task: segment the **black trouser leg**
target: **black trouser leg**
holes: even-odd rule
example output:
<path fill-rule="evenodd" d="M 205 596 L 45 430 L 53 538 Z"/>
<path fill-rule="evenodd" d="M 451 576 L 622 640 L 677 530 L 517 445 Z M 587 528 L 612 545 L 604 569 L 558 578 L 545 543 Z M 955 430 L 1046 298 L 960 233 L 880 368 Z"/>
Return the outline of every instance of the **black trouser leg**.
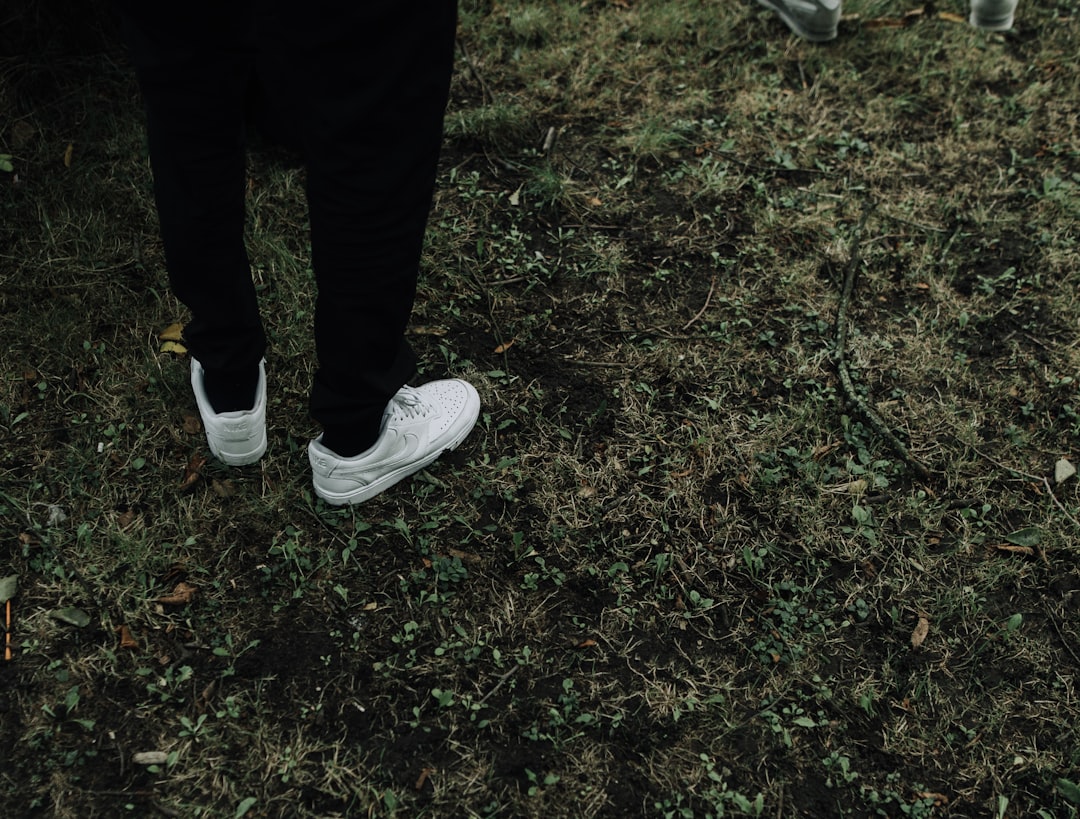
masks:
<path fill-rule="evenodd" d="M 249 366 L 262 355 L 265 343 L 243 245 L 243 102 L 253 64 L 247 38 L 278 62 L 266 92 L 282 114 L 296 117 L 306 161 L 314 265 L 318 288 L 315 336 L 319 367 L 312 390 L 311 411 L 342 455 L 371 444 L 388 401 L 414 372 L 415 358 L 403 336 L 415 295 L 418 264 L 434 182 L 451 71 L 456 20 L 455 0 L 430 0 L 419 13 L 413 5 L 390 0 L 352 5 L 311 0 L 299 6 L 259 3 L 257 25 L 247 11 L 231 11 L 238 21 L 231 34 L 214 13 L 180 30 L 199 46 L 170 42 L 167 59 L 135 55 L 146 100 L 158 206 L 173 290 L 193 311 L 187 334 L 193 353 L 208 367 L 227 369 Z M 133 4 L 129 15 L 147 31 L 164 15 Z"/>
<path fill-rule="evenodd" d="M 311 397 L 311 415 L 325 427 L 327 445 L 346 456 L 374 442 L 386 403 L 414 372 L 415 358 L 403 336 L 414 300 L 422 242 L 431 202 L 451 72 L 456 21 L 456 1 L 426 1 L 420 14 L 414 5 L 394 0 L 359 4 L 349 20 L 316 10 L 305 15 L 302 47 L 295 55 L 292 90 L 284 96 L 297 102 L 306 155 L 314 269 L 319 289 L 314 328 L 319 365 Z"/>
<path fill-rule="evenodd" d="M 125 26 L 144 101 L 157 207 L 169 278 L 174 293 L 192 312 L 184 334 L 191 351 L 209 372 L 251 372 L 265 351 L 265 340 L 244 243 L 245 139 L 244 96 L 253 69 L 254 55 L 251 24 L 240 3 L 227 14 L 210 15 L 217 25 L 207 32 L 200 23 L 205 21 L 190 4 L 185 10 L 153 3 L 124 3 Z"/>

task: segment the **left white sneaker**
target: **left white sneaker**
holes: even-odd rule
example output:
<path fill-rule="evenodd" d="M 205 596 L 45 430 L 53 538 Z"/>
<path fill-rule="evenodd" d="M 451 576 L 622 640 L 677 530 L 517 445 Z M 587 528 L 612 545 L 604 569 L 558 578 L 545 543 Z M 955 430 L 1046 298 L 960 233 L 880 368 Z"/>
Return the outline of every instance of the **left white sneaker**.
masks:
<path fill-rule="evenodd" d="M 232 466 L 241 466 L 253 464 L 261 458 L 267 449 L 266 416 L 267 393 L 264 361 L 260 361 L 254 407 L 250 410 L 215 413 L 204 389 L 204 369 L 198 360 L 191 358 L 191 382 L 209 447 L 213 455 L 226 464 Z"/>

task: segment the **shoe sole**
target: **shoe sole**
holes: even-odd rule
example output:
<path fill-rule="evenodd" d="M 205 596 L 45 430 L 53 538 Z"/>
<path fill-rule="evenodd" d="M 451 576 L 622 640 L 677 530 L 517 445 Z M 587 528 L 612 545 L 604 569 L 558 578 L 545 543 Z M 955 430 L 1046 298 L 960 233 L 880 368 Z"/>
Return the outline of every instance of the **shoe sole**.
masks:
<path fill-rule="evenodd" d="M 834 26 L 828 29 L 809 29 L 798 20 L 790 15 L 784 7 L 769 0 L 758 0 L 759 4 L 777 14 L 792 31 L 805 40 L 811 42 L 825 42 L 837 38 L 838 27 Z"/>
<path fill-rule="evenodd" d="M 993 31 L 1004 31 L 1012 29 L 1014 24 L 1014 13 L 1002 18 L 993 19 L 982 17 L 977 17 L 973 11 L 969 17 L 969 21 L 970 25 L 984 30 Z"/>
<path fill-rule="evenodd" d="M 228 453 L 216 449 L 207 437 L 207 442 L 212 454 L 221 462 L 229 466 L 246 466 L 256 464 L 265 453 L 267 448 L 267 436 L 264 428 L 261 439 L 251 451 L 240 453 Z"/>
<path fill-rule="evenodd" d="M 477 413 L 469 425 L 461 431 L 442 448 L 426 455 L 422 460 L 409 463 L 387 474 L 359 490 L 339 493 L 322 491 L 313 481 L 315 494 L 331 505 L 337 506 L 358 504 L 369 500 L 408 477 L 432 464 L 445 452 L 455 450 L 470 434 L 479 417 L 479 404 L 477 404 Z"/>

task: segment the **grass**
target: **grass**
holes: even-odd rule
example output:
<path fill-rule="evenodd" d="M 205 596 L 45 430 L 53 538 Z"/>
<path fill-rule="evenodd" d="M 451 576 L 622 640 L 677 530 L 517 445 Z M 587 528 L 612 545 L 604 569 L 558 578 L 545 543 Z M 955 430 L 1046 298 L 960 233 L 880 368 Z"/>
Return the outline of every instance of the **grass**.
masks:
<path fill-rule="evenodd" d="M 11 661 L 0 663 L 0 807 L 7 816 L 753 816 L 1070 817 L 1080 808 L 1078 482 L 1054 479 L 1055 464 L 1080 459 L 1079 250 L 1079 9 L 1073 0 L 1022 0 L 1016 32 L 990 35 L 928 11 L 900 27 L 879 25 L 908 8 L 849 0 L 837 42 L 810 47 L 752 2 L 464 2 L 447 134 L 410 337 L 422 360 L 422 377 L 466 376 L 481 392 L 483 417 L 466 444 L 408 482 L 356 509 L 333 509 L 312 498 L 304 449 L 316 429 L 304 413 L 311 373 L 312 280 L 301 170 L 262 149 L 251 154 L 248 241 L 270 338 L 270 452 L 258 467 L 234 470 L 207 460 L 181 356 L 161 352 L 160 332 L 186 315 L 166 288 L 136 86 L 108 22 L 84 29 L 39 9 L 0 66 L 0 515 L 5 575 L 17 575 Z M 841 282 L 855 256 L 846 357 L 862 407 L 844 393 L 834 360 Z M 873 409 L 931 475 L 925 480 L 871 425 L 864 408 Z M 190 602 L 171 602 L 180 582 L 196 589 Z"/>

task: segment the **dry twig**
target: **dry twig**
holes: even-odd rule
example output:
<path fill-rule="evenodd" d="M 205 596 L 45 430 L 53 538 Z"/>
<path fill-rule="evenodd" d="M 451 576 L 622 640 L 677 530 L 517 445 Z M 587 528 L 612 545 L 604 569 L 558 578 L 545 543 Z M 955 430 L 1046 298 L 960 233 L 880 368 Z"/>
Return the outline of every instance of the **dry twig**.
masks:
<path fill-rule="evenodd" d="M 847 357 L 848 312 L 854 288 L 857 271 L 860 260 L 860 249 L 865 226 L 874 209 L 873 205 L 867 205 L 856 229 L 851 253 L 846 269 L 836 318 L 834 356 L 842 388 L 849 401 L 869 424 L 874 431 L 885 439 L 894 451 L 920 479 L 925 481 L 931 478 L 929 470 L 909 453 L 906 447 L 862 396 L 857 393 L 848 370 Z"/>
<path fill-rule="evenodd" d="M 978 449 L 973 448 L 975 453 L 997 467 L 1034 482 L 1042 484 L 1051 499 L 1068 521 L 1080 531 L 1080 522 L 1071 514 L 1067 510 L 1057 497 L 1048 479 L 1044 476 L 1039 476 L 1011 467 L 996 460 Z"/>

